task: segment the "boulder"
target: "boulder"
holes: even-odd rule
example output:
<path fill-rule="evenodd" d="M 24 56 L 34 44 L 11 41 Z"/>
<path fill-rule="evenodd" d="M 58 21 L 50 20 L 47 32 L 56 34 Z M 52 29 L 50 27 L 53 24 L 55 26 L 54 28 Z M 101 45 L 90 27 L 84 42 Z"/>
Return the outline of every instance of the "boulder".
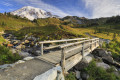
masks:
<path fill-rule="evenodd" d="M 110 53 L 109 53 L 103 49 L 95 49 L 97 50 L 93 51 L 94 56 L 101 57 L 104 62 L 110 64 L 114 64 L 114 62 L 113 58 L 112 58 Z"/>
<path fill-rule="evenodd" d="M 14 49 L 12 48 L 11 50 L 13 54 L 18 52 L 15 50 L 17 49 Z"/>
<path fill-rule="evenodd" d="M 25 43 L 29 43 L 29 40 L 25 40 Z"/>
<path fill-rule="evenodd" d="M 5 69 L 13 66 L 13 64 L 3 64 L 5 65 L 0 65 L 0 69 Z"/>
<path fill-rule="evenodd" d="M 90 56 L 85 56 L 75 67 L 76 70 L 81 70 L 86 67 L 87 67 L 90 62 L 91 62 L 93 58 Z"/>
<path fill-rule="evenodd" d="M 19 55 L 24 57 L 28 57 L 30 54 L 27 52 L 22 51 L 18 53 L 20 54 Z"/>
<path fill-rule="evenodd" d="M 106 63 L 110 64 L 114 64 L 115 63 L 113 58 L 110 56 L 105 56 L 107 57 L 102 57 L 102 60 Z"/>
<path fill-rule="evenodd" d="M 25 63 L 25 61 L 21 60 L 20 60 L 15 63 L 16 64 Z"/>
<path fill-rule="evenodd" d="M 96 65 L 97 67 L 101 67 L 105 69 L 109 69 L 111 67 L 109 65 L 103 62 L 97 62 Z"/>
<path fill-rule="evenodd" d="M 108 56 L 110 54 L 106 54 L 108 53 L 103 49 L 97 49 L 93 51 L 93 53 L 95 56 L 104 57 Z"/>
<path fill-rule="evenodd" d="M 39 56 L 41 53 L 41 51 L 39 50 L 35 51 L 32 53 L 37 56 Z"/>
<path fill-rule="evenodd" d="M 80 71 L 75 71 L 76 74 L 76 78 L 79 79 L 81 78 L 80 73 Z"/>
<path fill-rule="evenodd" d="M 29 60 L 34 59 L 34 57 L 26 57 L 22 60 L 28 61 Z"/>
<path fill-rule="evenodd" d="M 22 44 L 21 44 L 17 46 L 16 49 L 21 49 L 22 48 Z"/>
<path fill-rule="evenodd" d="M 90 56 L 85 56 L 83 59 L 84 62 L 89 63 L 91 62 L 93 58 Z"/>
<path fill-rule="evenodd" d="M 87 73 L 83 72 L 81 74 L 81 78 L 84 80 L 88 80 L 89 76 Z"/>

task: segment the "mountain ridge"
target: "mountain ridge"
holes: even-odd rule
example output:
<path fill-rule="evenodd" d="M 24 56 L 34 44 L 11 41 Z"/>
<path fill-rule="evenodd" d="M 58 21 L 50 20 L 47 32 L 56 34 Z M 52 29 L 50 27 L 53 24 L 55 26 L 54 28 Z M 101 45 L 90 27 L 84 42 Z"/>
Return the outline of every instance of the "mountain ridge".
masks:
<path fill-rule="evenodd" d="M 59 17 L 56 15 L 54 15 L 50 12 L 48 12 L 39 8 L 31 7 L 33 6 L 25 6 L 15 11 L 9 13 L 13 14 L 11 15 L 16 15 L 21 17 L 24 18 L 24 17 L 29 19 L 30 20 L 39 19 L 37 18 L 42 18 L 55 17 Z"/>

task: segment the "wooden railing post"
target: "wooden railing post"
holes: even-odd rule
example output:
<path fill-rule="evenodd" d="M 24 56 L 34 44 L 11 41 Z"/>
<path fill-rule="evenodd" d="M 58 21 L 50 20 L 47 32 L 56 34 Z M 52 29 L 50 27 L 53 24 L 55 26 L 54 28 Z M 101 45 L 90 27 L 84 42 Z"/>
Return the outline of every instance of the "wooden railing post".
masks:
<path fill-rule="evenodd" d="M 90 42 L 90 50 L 92 50 L 92 39 Z"/>
<path fill-rule="evenodd" d="M 95 48 L 96 46 L 97 40 L 95 38 Z"/>
<path fill-rule="evenodd" d="M 84 57 L 84 45 L 85 43 L 83 41 L 82 46 L 82 57 Z"/>
<path fill-rule="evenodd" d="M 41 55 L 43 55 L 43 43 L 41 43 Z"/>
<path fill-rule="evenodd" d="M 65 50 L 66 49 L 62 48 L 61 59 L 61 64 L 63 75 L 65 75 Z"/>
<path fill-rule="evenodd" d="M 101 48 L 100 44 L 100 40 L 99 38 L 98 43 L 99 47 Z"/>
<path fill-rule="evenodd" d="M 65 41 L 66 44 L 69 42 Z"/>

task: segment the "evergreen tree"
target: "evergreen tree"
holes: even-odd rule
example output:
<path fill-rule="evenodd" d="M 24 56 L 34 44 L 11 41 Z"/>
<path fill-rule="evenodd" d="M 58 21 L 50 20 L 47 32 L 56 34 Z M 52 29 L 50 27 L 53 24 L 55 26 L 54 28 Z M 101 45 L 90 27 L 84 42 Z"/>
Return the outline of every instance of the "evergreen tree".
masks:
<path fill-rule="evenodd" d="M 1 25 L 3 26 L 6 26 L 6 23 L 4 22 L 3 21 Z"/>
<path fill-rule="evenodd" d="M 116 41 L 116 33 L 114 33 L 113 36 L 113 41 Z"/>

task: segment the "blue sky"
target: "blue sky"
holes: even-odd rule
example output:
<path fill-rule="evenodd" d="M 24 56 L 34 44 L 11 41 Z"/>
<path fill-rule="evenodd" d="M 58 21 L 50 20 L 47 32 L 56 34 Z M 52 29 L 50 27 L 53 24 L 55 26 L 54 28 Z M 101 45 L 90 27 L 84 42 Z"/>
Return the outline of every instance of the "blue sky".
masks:
<path fill-rule="evenodd" d="M 75 16 L 84 17 L 82 16 L 89 18 L 95 18 L 104 17 L 108 17 L 120 14 L 120 0 L 0 0 L 0 12 L 10 12 L 18 9 L 25 6 L 31 6 L 35 7 L 48 11 L 52 12 L 52 13 L 62 17 L 69 15 L 71 16 Z"/>

